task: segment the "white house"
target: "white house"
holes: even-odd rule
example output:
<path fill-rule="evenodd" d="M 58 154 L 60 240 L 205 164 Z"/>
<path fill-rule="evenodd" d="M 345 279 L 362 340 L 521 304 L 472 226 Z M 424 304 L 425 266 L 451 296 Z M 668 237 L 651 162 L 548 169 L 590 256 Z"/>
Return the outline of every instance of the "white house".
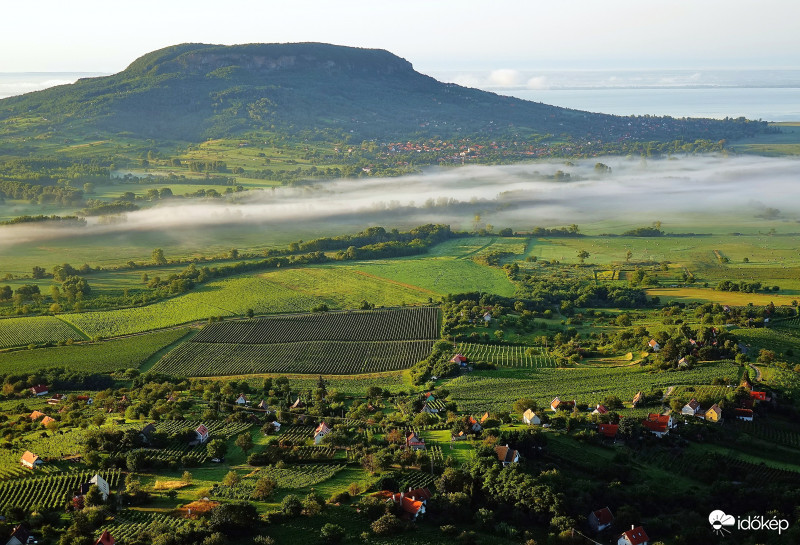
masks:
<path fill-rule="evenodd" d="M 682 408 L 681 413 L 685 415 L 691 416 L 695 416 L 699 413 L 703 413 L 699 403 L 696 399 L 693 398 Z"/>
<path fill-rule="evenodd" d="M 97 486 L 103 497 L 103 501 L 107 500 L 110 493 L 110 488 L 109 484 L 103 477 L 98 474 L 96 474 L 90 479 L 89 483 Z"/>
<path fill-rule="evenodd" d="M 333 430 L 323 421 L 318 426 L 315 430 L 314 435 L 314 441 L 315 445 L 319 445 L 323 438 Z"/>
<path fill-rule="evenodd" d="M 649 538 L 642 527 L 638 526 L 639 527 L 632 527 L 632 529 L 622 533 L 617 541 L 617 545 L 649 545 Z"/>
<path fill-rule="evenodd" d="M 195 431 L 197 440 L 202 444 L 208 441 L 209 437 L 209 430 L 204 424 L 200 424 Z"/>
<path fill-rule="evenodd" d="M 238 397 L 235 402 L 238 405 L 246 405 L 247 401 L 245 396 L 242 392 Z"/>
<path fill-rule="evenodd" d="M 34 469 L 43 463 L 43 462 L 39 456 L 29 451 L 25 451 L 23 455 L 20 460 L 20 463 L 25 467 L 32 469 Z"/>
<path fill-rule="evenodd" d="M 530 425 L 541 425 L 541 420 L 539 416 L 530 409 L 527 409 L 523 414 L 523 423 Z"/>
<path fill-rule="evenodd" d="M 655 339 L 651 339 L 648 343 L 648 345 L 653 352 L 658 352 L 660 349 L 660 345 Z"/>
<path fill-rule="evenodd" d="M 29 539 L 30 535 L 28 531 L 22 524 L 16 526 L 13 530 L 11 535 L 9 539 L 6 543 L 6 545 L 20 545 L 27 544 Z"/>

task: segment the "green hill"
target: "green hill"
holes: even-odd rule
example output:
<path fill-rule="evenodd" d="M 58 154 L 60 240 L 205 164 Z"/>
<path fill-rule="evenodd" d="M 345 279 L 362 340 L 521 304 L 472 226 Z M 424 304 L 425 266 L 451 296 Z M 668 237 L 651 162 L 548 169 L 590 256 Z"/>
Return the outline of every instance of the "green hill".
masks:
<path fill-rule="evenodd" d="M 738 138 L 765 130 L 766 124 L 742 120 L 678 120 L 667 117 L 620 117 L 560 108 L 440 82 L 415 71 L 409 62 L 383 50 L 353 48 L 316 43 L 228 45 L 183 44 L 152 52 L 134 61 L 126 70 L 112 76 L 82 79 L 77 82 L 0 101 L 0 138 L 19 150 L 35 151 L 36 141 L 60 137 L 154 139 L 160 141 L 200 142 L 208 138 L 232 137 L 254 131 L 278 132 L 294 138 L 334 139 L 351 138 L 386 141 L 419 137 L 522 136 L 551 135 L 607 142 Z"/>

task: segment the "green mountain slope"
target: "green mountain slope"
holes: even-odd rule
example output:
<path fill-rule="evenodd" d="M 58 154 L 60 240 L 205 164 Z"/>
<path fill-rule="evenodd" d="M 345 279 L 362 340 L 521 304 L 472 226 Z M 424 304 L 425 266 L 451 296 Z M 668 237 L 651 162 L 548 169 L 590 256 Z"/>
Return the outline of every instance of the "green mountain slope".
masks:
<path fill-rule="evenodd" d="M 740 120 L 678 120 L 670 118 L 610 116 L 560 108 L 440 82 L 415 71 L 410 63 L 384 50 L 361 49 L 316 43 L 228 45 L 183 44 L 152 52 L 134 61 L 126 70 L 111 76 L 88 79 L 0 101 L 0 136 L 9 143 L 76 135 L 86 138 L 126 137 L 197 142 L 207 138 L 230 137 L 250 131 L 273 131 L 304 138 L 373 138 L 385 141 L 415 137 L 524 136 L 549 134 L 614 142 L 629 140 L 719 139 L 746 136 L 765 130 L 765 124 Z"/>

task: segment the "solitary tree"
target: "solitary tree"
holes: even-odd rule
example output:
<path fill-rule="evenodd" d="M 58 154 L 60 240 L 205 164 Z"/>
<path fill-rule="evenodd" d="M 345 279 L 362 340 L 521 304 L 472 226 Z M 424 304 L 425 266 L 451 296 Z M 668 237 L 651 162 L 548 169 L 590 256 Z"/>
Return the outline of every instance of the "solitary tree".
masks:
<path fill-rule="evenodd" d="M 236 440 L 235 443 L 246 455 L 254 446 L 251 434 L 246 432 L 239 435 Z"/>
<path fill-rule="evenodd" d="M 583 264 L 586 258 L 587 258 L 591 255 L 590 254 L 587 250 L 582 250 L 578 252 L 578 257 L 580 261 L 581 264 Z"/>
<path fill-rule="evenodd" d="M 161 248 L 155 248 L 152 253 L 152 259 L 155 264 L 159 265 L 163 265 L 167 263 L 167 261 Z"/>

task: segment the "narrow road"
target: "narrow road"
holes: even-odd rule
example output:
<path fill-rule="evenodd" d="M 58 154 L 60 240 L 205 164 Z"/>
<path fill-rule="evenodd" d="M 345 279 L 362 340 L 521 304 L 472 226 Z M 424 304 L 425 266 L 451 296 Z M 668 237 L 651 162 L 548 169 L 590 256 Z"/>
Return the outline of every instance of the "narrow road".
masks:
<path fill-rule="evenodd" d="M 750 368 L 754 370 L 756 372 L 755 381 L 759 383 L 762 379 L 762 375 L 760 369 L 752 364 L 748 364 Z"/>

